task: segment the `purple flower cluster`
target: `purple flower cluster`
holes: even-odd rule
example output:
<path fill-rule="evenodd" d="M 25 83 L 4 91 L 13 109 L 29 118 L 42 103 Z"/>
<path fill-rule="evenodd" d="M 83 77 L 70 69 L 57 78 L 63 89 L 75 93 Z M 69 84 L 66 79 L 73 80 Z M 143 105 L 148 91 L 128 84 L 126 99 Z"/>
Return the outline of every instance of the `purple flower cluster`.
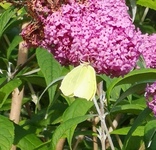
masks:
<path fill-rule="evenodd" d="M 156 82 L 154 82 L 154 83 L 150 85 L 148 84 L 145 91 L 146 91 L 145 94 L 145 98 L 147 99 L 147 103 L 148 107 L 152 110 L 155 116 L 156 116 Z"/>
<path fill-rule="evenodd" d="M 36 22 L 30 24 L 23 30 L 21 34 L 26 41 L 29 46 L 40 46 L 45 48 L 54 55 L 55 58 L 63 65 L 72 65 L 77 66 L 83 61 L 90 62 L 98 74 L 105 74 L 114 77 L 123 76 L 133 69 L 135 66 L 139 56 L 142 54 L 147 68 L 156 68 L 156 44 L 152 41 L 156 41 L 156 34 L 150 35 L 142 35 L 140 31 L 135 29 L 130 17 L 127 12 L 128 8 L 123 0 L 82 0 L 78 2 L 77 0 L 67 0 L 61 1 L 64 3 L 55 4 L 50 0 L 46 1 L 42 0 L 31 0 L 29 5 L 30 9 L 34 14 L 33 15 Z M 156 117 L 156 82 L 151 85 L 147 85 L 145 96 L 147 100 L 147 104 L 153 111 Z"/>
<path fill-rule="evenodd" d="M 144 59 L 146 67 L 147 68 L 156 68 L 156 42 L 155 44 L 156 38 L 156 34 L 149 35 L 145 34 L 146 35 L 142 35 L 143 41 L 144 41 L 140 48 L 142 49 L 142 55 Z M 146 97 L 148 107 L 152 110 L 156 118 L 156 82 L 154 82 L 154 83 L 150 85 L 148 84 L 147 84 L 145 95 L 145 99 Z"/>
<path fill-rule="evenodd" d="M 135 30 L 135 27 L 132 23 L 130 17 L 127 12 L 128 9 L 124 1 L 120 0 L 86 0 L 84 3 L 80 2 L 75 2 L 74 0 L 67 3 L 61 5 L 58 10 L 45 13 L 46 15 L 40 17 L 43 27 L 44 38 L 38 42 L 38 46 L 41 46 L 45 48 L 54 55 L 57 60 L 63 65 L 79 65 L 81 61 L 90 62 L 96 71 L 96 72 L 108 75 L 112 77 L 122 76 L 126 74 L 133 69 L 140 54 L 139 47 L 141 43 L 140 32 Z M 49 8 L 46 9 L 49 11 Z"/>
<path fill-rule="evenodd" d="M 155 44 L 156 38 L 156 34 L 148 35 L 146 34 L 142 36 L 143 38 L 143 43 L 140 48 L 142 49 L 142 54 L 145 61 L 146 67 L 149 68 L 156 68 L 156 42 Z"/>

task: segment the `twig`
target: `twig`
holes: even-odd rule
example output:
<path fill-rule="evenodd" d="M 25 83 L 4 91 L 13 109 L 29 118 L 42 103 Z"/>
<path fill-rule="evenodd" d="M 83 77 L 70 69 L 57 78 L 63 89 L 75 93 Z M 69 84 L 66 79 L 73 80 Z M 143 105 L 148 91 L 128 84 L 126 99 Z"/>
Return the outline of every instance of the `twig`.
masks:
<path fill-rule="evenodd" d="M 57 150 L 63 150 L 64 142 L 65 142 L 65 138 L 61 138 L 57 144 L 56 149 Z"/>
<path fill-rule="evenodd" d="M 92 129 L 94 133 L 97 133 L 97 131 L 96 127 L 99 121 L 99 117 L 94 117 L 96 118 L 92 118 L 94 119 L 93 122 Z M 98 147 L 97 136 L 93 136 L 93 150 L 98 150 Z"/>
<path fill-rule="evenodd" d="M 11 79 L 15 78 L 18 73 L 29 64 L 29 63 L 35 56 L 35 54 L 33 54 L 25 63 L 18 65 L 17 69 L 18 67 L 18 69 L 15 70 L 11 75 L 10 78 Z M 0 89 L 1 88 L 6 84 L 8 83 L 8 79 L 7 79 L 0 85 Z"/>
<path fill-rule="evenodd" d="M 121 119 L 122 115 L 123 114 L 118 114 L 113 121 L 113 123 L 110 118 L 109 116 L 108 118 L 109 124 L 112 126 L 109 128 L 109 132 L 111 132 L 115 129 L 117 128 L 119 120 Z M 117 135 L 115 135 L 116 138 L 121 149 L 122 149 L 123 145 L 121 140 L 119 136 Z"/>
<path fill-rule="evenodd" d="M 24 88 L 23 86 L 21 91 L 20 92 L 19 88 L 15 88 L 12 94 L 11 110 L 10 113 L 10 121 L 11 119 L 14 123 L 18 124 L 20 119 L 20 114 L 21 110 L 22 102 L 24 92 Z M 25 42 L 23 40 L 21 43 L 20 41 L 18 55 L 17 65 L 24 64 L 26 62 L 28 50 L 27 48 L 23 46 Z M 16 150 L 16 147 L 13 145 L 11 149 L 12 150 Z M 17 71 L 18 72 L 17 70 L 15 73 L 15 75 Z M 13 76 L 14 78 L 14 73 Z"/>
<path fill-rule="evenodd" d="M 77 137 L 76 144 L 75 142 L 74 146 L 72 150 L 77 150 L 78 144 L 84 139 L 84 135 L 80 135 Z"/>
<path fill-rule="evenodd" d="M 103 91 L 103 83 L 101 82 L 98 86 L 98 91 L 100 91 L 100 108 L 95 97 L 93 99 L 94 104 L 98 113 L 101 123 L 101 127 L 98 130 L 99 134 L 99 138 L 101 141 L 102 150 L 105 150 L 106 149 L 106 145 L 105 145 L 107 137 L 109 142 L 109 143 L 112 150 L 115 150 L 112 140 L 110 136 L 110 134 L 106 125 L 105 118 L 107 114 L 107 113 L 104 112 L 104 107 L 105 97 L 105 93 Z"/>
<path fill-rule="evenodd" d="M 144 11 L 144 13 L 141 19 L 140 23 L 142 26 L 143 21 L 144 23 L 145 17 L 146 17 L 149 10 L 149 8 L 147 6 Z"/>

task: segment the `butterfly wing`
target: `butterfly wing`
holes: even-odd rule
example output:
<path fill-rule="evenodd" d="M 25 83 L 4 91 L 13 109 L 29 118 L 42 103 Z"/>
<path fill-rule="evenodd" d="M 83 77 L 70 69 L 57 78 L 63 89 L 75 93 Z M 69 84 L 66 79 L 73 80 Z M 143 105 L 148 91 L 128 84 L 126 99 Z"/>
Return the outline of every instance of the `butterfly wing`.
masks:
<path fill-rule="evenodd" d="M 77 82 L 79 82 L 78 79 L 79 81 L 79 76 L 82 68 L 81 65 L 75 68 L 66 75 L 62 81 L 60 88 L 60 89 L 65 96 L 73 97 L 74 95 L 74 91 L 77 85 Z"/>
<path fill-rule="evenodd" d="M 75 96 L 87 99 L 88 100 L 92 100 L 95 95 L 97 87 L 96 84 L 96 74 L 94 68 L 89 65 L 84 65 L 83 67 L 82 65 L 81 75 L 80 73 L 79 77 L 82 77 L 78 79 L 78 83 L 76 87 L 75 86 L 74 95 Z"/>
<path fill-rule="evenodd" d="M 96 92 L 97 87 L 96 86 L 96 74 L 94 68 L 87 64 L 82 64 L 75 68 L 66 75 L 63 80 L 61 84 L 60 89 L 65 96 L 73 97 L 74 96 L 87 99 L 88 100 L 92 100 Z"/>

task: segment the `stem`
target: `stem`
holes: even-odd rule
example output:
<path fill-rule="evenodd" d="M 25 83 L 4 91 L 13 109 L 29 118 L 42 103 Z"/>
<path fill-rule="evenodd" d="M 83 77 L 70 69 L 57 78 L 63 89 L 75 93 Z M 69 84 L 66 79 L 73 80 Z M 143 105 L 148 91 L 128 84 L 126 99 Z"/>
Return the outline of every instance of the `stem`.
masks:
<path fill-rule="evenodd" d="M 11 75 L 11 79 L 13 79 L 22 69 L 26 67 L 29 62 L 35 57 L 35 54 L 33 54 L 25 63 L 18 65 L 18 69 L 15 70 Z M 7 79 L 0 85 L 0 89 L 1 88 L 6 84 L 8 83 L 8 79 Z"/>
<path fill-rule="evenodd" d="M 149 10 L 149 8 L 147 6 L 144 11 L 144 13 L 141 19 L 140 23 L 141 25 L 144 21 L 147 14 Z"/>
<path fill-rule="evenodd" d="M 134 22 L 137 10 L 136 0 L 129 0 L 131 5 L 132 11 L 132 22 Z"/>
<path fill-rule="evenodd" d="M 33 54 L 29 59 L 26 59 L 28 60 L 22 63 L 18 62 L 21 64 L 18 64 L 18 69 L 13 72 L 11 76 L 13 78 L 24 68 L 28 65 L 28 64 L 36 55 L 37 54 Z"/>
<path fill-rule="evenodd" d="M 99 92 L 100 102 L 100 114 L 98 115 L 101 115 L 101 130 L 102 128 L 101 133 L 101 138 L 102 150 L 105 150 L 106 148 L 106 140 L 105 125 L 104 126 L 105 122 L 104 109 L 104 101 L 102 101 L 106 98 L 103 99 L 103 82 L 100 82 L 98 85 Z"/>
<path fill-rule="evenodd" d="M 16 87 L 12 93 L 12 101 L 11 106 L 10 117 L 10 121 L 11 119 L 14 123 L 18 124 L 20 119 L 20 115 L 21 107 L 22 103 L 23 95 L 24 88 L 23 87 L 21 91 L 17 88 Z"/>
<path fill-rule="evenodd" d="M 95 117 L 93 120 L 92 131 L 95 133 L 97 133 L 97 131 L 96 127 L 99 121 L 99 117 Z M 93 136 L 93 150 L 98 150 L 98 145 L 97 136 Z"/>
<path fill-rule="evenodd" d="M 99 138 L 101 142 L 102 150 L 105 150 L 105 142 L 106 136 L 104 131 L 105 131 L 104 127 L 102 123 L 103 122 L 102 119 L 103 121 L 102 117 L 99 106 L 98 105 L 96 98 L 94 96 L 93 101 L 99 116 L 101 123 L 101 128 L 97 131 L 99 131 Z"/>
<path fill-rule="evenodd" d="M 74 145 L 73 149 L 71 150 L 77 150 L 78 144 L 84 139 L 84 135 L 79 135 L 77 139 L 75 144 Z"/>
<path fill-rule="evenodd" d="M 37 110 L 41 110 L 41 106 L 40 105 L 38 96 L 36 95 L 31 83 L 28 82 L 28 85 L 31 92 L 32 102 L 35 104 L 36 108 L 35 109 L 37 113 Z"/>
<path fill-rule="evenodd" d="M 56 148 L 56 150 L 63 150 L 64 142 L 65 144 L 65 138 L 61 138 L 58 142 Z"/>
<path fill-rule="evenodd" d="M 107 127 L 105 123 L 105 120 L 103 120 L 103 124 L 105 129 L 106 134 L 108 138 L 110 146 L 112 150 L 115 150 L 111 137 Z"/>
<path fill-rule="evenodd" d="M 98 113 L 101 123 L 101 128 L 99 130 L 99 137 L 101 141 L 102 150 L 105 150 L 106 148 L 106 139 L 108 138 L 109 143 L 112 150 L 115 150 L 112 140 L 110 136 L 110 134 L 106 125 L 105 116 L 106 118 L 107 113 L 104 113 L 104 109 L 105 93 L 103 91 L 103 82 L 101 82 L 98 84 L 98 88 L 100 100 L 100 108 L 95 97 L 93 99 L 94 104 Z"/>
<path fill-rule="evenodd" d="M 11 119 L 14 123 L 18 124 L 20 119 L 20 114 L 22 103 L 23 96 L 24 92 L 24 88 L 23 86 L 21 91 L 20 92 L 19 88 L 15 88 L 12 94 L 11 110 L 10 113 L 10 121 Z M 20 65 L 25 63 L 27 59 L 28 48 L 27 50 L 27 48 L 23 46 L 25 42 L 23 40 L 21 43 L 20 41 L 18 55 L 17 65 Z M 11 149 L 12 150 L 16 150 L 16 146 L 13 145 Z"/>
<path fill-rule="evenodd" d="M 12 94 L 12 100 L 11 107 L 10 116 L 10 120 L 14 121 L 17 125 L 19 123 L 20 113 L 22 103 L 24 88 L 24 86 L 21 91 L 18 88 L 14 89 L 14 90 Z M 25 42 L 21 42 L 19 45 L 18 59 L 17 64 L 18 65 L 22 64 L 26 61 L 27 57 L 27 52 L 29 50 L 25 47 L 23 47 L 23 43 Z"/>
<path fill-rule="evenodd" d="M 109 132 L 111 132 L 115 129 L 117 128 L 118 124 L 118 123 L 120 120 L 122 116 L 122 114 L 118 114 L 113 121 L 113 123 L 110 118 L 109 116 L 108 119 L 110 125 Z M 117 135 L 115 135 L 115 136 L 120 147 L 122 150 L 123 145 L 121 140 L 119 136 Z"/>

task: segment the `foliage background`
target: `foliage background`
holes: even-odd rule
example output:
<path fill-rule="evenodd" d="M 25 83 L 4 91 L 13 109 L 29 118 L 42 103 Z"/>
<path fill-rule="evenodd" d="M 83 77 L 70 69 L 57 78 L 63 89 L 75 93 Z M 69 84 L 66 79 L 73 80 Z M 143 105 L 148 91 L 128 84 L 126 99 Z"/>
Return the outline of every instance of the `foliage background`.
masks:
<path fill-rule="evenodd" d="M 64 142 L 63 149 L 92 150 L 95 143 L 92 139 L 93 136 L 97 138 L 97 132 L 93 131 L 92 127 L 94 126 L 98 128 L 100 124 L 99 123 L 95 124 L 94 115 L 96 111 L 92 103 L 78 98 L 67 98 L 62 95 L 59 88 L 62 77 L 69 72 L 73 68 L 72 66 L 66 67 L 61 66 L 53 57 L 52 55 L 45 50 L 40 48 L 35 49 L 31 48 L 27 51 L 28 59 L 23 65 L 17 65 L 17 61 L 20 57 L 19 52 L 19 44 L 23 41 L 20 35 L 21 29 L 23 24 L 31 20 L 27 14 L 27 10 L 26 7 L 19 8 L 18 5 L 11 5 L 5 2 L 0 2 L 0 9 L 0 148 L 3 150 L 9 150 L 13 144 L 17 146 L 17 149 L 26 150 L 43 150 L 56 149 L 56 145 L 60 138 L 68 138 Z M 108 127 L 111 127 L 113 121 L 117 119 L 118 125 L 111 134 L 114 145 L 116 149 L 134 150 L 145 149 L 154 150 L 156 143 L 151 141 L 156 141 L 155 128 L 155 124 L 156 122 L 151 111 L 147 108 L 144 96 L 144 90 L 147 83 L 152 83 L 156 78 L 156 70 L 142 68 L 139 70 L 135 70 L 123 77 L 115 78 L 112 79 L 104 75 L 97 76 L 97 81 L 103 81 L 107 99 L 107 107 L 105 108 L 109 114 L 106 119 Z M 156 0 L 136 0 L 137 8 L 134 24 L 141 29 L 142 32 L 151 34 L 156 32 Z M 16 124 L 9 120 L 9 116 L 11 108 L 12 94 L 15 88 L 21 90 L 24 85 L 24 95 L 22 100 L 22 104 L 19 124 Z M 133 1 L 126 0 L 130 15 L 135 11 Z M 100 143 L 98 139 L 96 142 L 100 150 Z M 148 11 L 146 15 L 146 10 Z"/>

